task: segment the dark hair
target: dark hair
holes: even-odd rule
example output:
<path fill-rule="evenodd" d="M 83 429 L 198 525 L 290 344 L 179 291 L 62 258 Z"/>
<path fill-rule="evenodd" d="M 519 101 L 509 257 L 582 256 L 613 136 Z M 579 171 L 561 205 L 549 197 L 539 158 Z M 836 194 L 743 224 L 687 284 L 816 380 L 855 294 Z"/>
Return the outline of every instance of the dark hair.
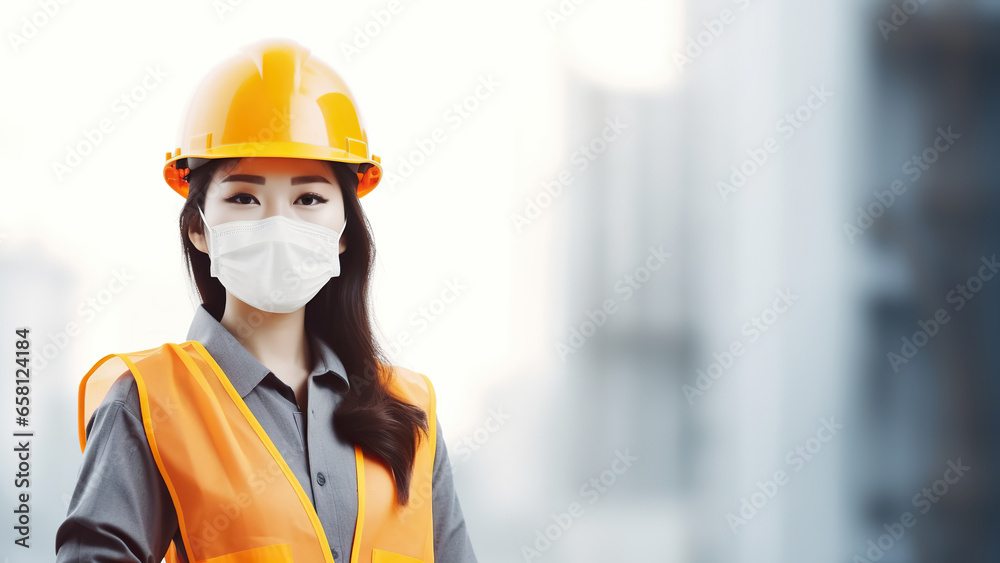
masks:
<path fill-rule="evenodd" d="M 347 248 L 340 256 L 342 274 L 331 279 L 305 307 L 305 328 L 308 334 L 315 334 L 329 345 L 343 362 L 351 388 L 336 410 L 332 421 L 339 436 L 381 459 L 393 472 L 399 504 L 407 505 L 414 460 L 421 430 L 428 436 L 428 414 L 418 407 L 400 400 L 389 392 L 388 385 L 391 369 L 373 335 L 369 304 L 369 285 L 375 250 L 369 223 L 357 198 L 358 175 L 344 163 L 325 161 L 330 166 L 341 188 L 347 222 L 345 232 Z M 226 294 L 223 285 L 210 274 L 210 257 L 196 248 L 187 235 L 189 226 L 196 232 L 205 233 L 197 206 L 204 206 L 207 188 L 217 168 L 235 166 L 239 158 L 211 159 L 188 173 L 189 194 L 180 214 L 179 222 L 183 251 L 188 268 L 206 309 L 217 318 L 221 318 L 225 307 Z M 178 162 L 178 168 L 187 167 L 186 163 Z"/>

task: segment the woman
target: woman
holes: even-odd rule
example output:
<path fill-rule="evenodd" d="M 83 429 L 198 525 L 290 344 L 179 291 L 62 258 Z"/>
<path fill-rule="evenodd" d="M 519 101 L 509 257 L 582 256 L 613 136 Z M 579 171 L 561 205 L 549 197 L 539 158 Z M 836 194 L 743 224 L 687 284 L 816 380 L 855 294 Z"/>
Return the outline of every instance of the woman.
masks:
<path fill-rule="evenodd" d="M 377 186 L 381 170 L 378 158 L 368 155 L 366 135 L 346 86 L 332 70 L 294 42 L 269 40 L 256 43 L 215 69 L 200 85 L 190 105 L 179 149 L 168 157 L 163 176 L 186 199 L 179 219 L 184 254 L 201 300 L 184 343 L 102 358 L 81 380 L 79 424 L 84 458 L 68 513 L 56 536 L 57 561 L 195 561 L 216 563 L 342 561 L 381 563 L 476 561 L 452 481 L 448 456 L 436 415 L 434 390 L 428 376 L 386 364 L 372 334 L 367 298 L 374 246 L 359 199 Z"/>

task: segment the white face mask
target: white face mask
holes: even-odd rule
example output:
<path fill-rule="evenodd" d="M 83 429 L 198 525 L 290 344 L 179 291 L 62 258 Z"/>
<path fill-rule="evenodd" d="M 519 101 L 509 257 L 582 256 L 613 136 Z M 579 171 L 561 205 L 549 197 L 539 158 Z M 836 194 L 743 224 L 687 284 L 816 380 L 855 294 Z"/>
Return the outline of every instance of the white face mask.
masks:
<path fill-rule="evenodd" d="M 231 221 L 210 227 L 200 207 L 199 212 L 205 225 L 211 265 L 211 276 L 218 278 L 227 290 L 242 301 L 260 310 L 277 313 L 293 312 L 311 300 L 331 278 L 340 275 L 339 240 L 346 227 L 346 220 L 340 232 L 312 223 L 277 215 L 258 220 Z"/>

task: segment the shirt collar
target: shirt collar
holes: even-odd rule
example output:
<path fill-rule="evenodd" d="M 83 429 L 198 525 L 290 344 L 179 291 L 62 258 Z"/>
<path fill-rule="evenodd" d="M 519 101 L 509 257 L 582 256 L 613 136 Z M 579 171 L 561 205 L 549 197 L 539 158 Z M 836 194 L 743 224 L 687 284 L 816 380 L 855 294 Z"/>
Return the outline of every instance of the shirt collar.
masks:
<path fill-rule="evenodd" d="M 266 377 L 271 371 L 258 360 L 205 308 L 203 304 L 199 304 L 185 339 L 199 341 L 209 353 L 232 383 L 235 389 L 243 398 Z M 349 390 L 349 381 L 345 374 L 346 370 L 338 356 L 326 342 L 314 335 L 308 335 L 313 348 L 318 354 L 317 362 L 309 377 L 319 376 L 333 372 L 343 383 L 345 390 Z"/>

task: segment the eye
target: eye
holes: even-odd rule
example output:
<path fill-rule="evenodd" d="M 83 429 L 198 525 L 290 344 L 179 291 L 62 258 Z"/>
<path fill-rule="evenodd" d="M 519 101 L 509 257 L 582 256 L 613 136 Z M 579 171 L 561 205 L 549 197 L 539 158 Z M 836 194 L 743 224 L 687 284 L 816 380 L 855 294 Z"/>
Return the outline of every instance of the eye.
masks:
<path fill-rule="evenodd" d="M 305 205 L 309 206 L 316 205 L 322 203 L 326 203 L 328 200 L 322 196 L 313 192 L 312 192 L 301 195 L 297 201 L 301 201 L 304 199 L 308 201 L 312 201 L 316 203 L 306 203 Z"/>
<path fill-rule="evenodd" d="M 246 193 L 238 193 L 229 197 L 224 201 L 236 203 L 243 205 L 247 205 L 257 200 L 254 196 Z M 245 201 L 247 197 L 252 201 Z"/>

